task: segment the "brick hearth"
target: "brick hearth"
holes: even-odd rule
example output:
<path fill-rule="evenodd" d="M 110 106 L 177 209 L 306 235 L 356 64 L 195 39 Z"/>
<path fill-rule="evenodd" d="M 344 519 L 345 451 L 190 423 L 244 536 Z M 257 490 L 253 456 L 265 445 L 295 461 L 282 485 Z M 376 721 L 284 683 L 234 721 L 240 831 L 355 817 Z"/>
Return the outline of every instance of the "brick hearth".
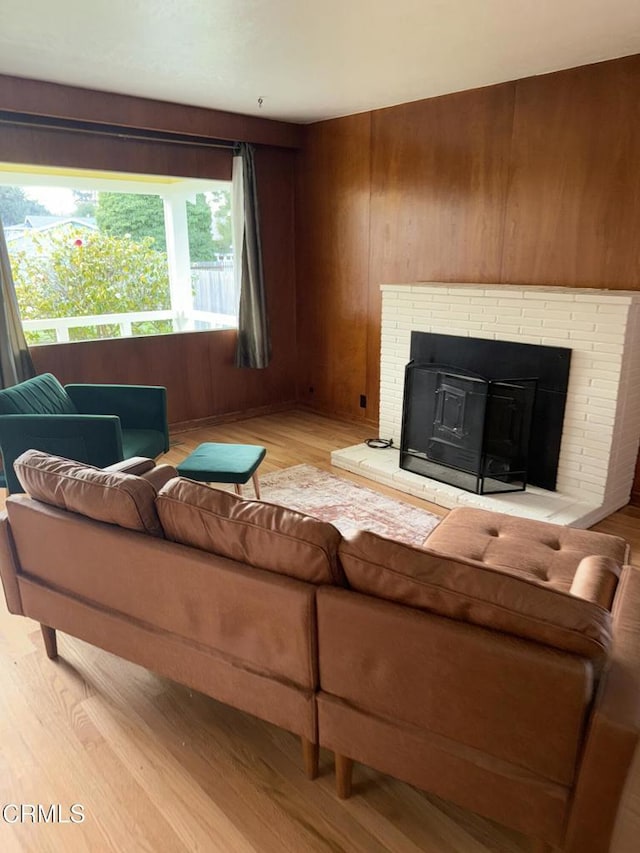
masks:
<path fill-rule="evenodd" d="M 404 371 L 409 358 L 411 330 L 572 348 L 572 357 L 556 493 L 530 487 L 525 493 L 496 496 L 478 496 L 399 469 L 397 451 L 372 450 L 361 445 L 333 452 L 332 463 L 447 507 L 462 504 L 496 509 L 518 515 L 548 519 L 576 526 L 588 526 L 628 503 L 640 437 L 640 295 L 636 292 L 548 287 L 421 283 L 410 285 L 383 285 L 379 434 L 400 444 Z"/>

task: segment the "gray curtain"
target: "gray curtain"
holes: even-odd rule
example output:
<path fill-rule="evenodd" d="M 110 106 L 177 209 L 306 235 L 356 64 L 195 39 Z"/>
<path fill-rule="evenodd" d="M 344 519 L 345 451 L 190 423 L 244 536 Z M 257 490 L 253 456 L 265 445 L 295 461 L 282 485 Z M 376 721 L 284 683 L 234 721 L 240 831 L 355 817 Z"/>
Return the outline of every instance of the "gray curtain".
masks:
<path fill-rule="evenodd" d="M 238 226 L 236 230 L 238 237 L 235 242 L 235 264 L 239 267 L 240 284 L 238 343 L 236 351 L 236 366 L 248 368 L 266 368 L 271 360 L 271 346 L 264 281 L 256 178 L 253 147 L 246 143 L 240 143 L 235 151 L 233 172 L 234 192 L 234 201 L 239 208 L 234 213 Z"/>
<path fill-rule="evenodd" d="M 25 338 L 22 327 L 4 232 L 0 220 L 0 388 L 5 388 L 16 384 L 35 375 L 35 371 Z"/>

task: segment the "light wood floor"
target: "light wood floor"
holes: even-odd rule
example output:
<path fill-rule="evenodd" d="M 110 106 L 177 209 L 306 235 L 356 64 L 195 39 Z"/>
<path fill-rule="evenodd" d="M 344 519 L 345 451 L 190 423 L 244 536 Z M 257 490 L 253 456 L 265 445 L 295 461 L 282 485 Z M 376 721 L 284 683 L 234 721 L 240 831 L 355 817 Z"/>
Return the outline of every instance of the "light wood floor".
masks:
<path fill-rule="evenodd" d="M 353 798 L 343 803 L 335 797 L 331 754 L 322 751 L 320 779 L 309 783 L 302 772 L 298 741 L 294 736 L 71 637 L 59 635 L 60 661 L 54 664 L 45 657 L 37 624 L 22 617 L 10 616 L 0 604 L 0 809 L 7 803 L 61 804 L 64 814 L 72 803 L 83 803 L 86 817 L 84 824 L 11 826 L 0 819 L 0 850 L 104 853 L 138 851 L 157 853 L 260 851 L 266 853 L 318 851 L 392 851 L 398 853 L 521 853 L 529 848 L 526 841 L 516 834 L 365 767 L 355 766 Z M 177 462 L 204 439 L 266 444 L 268 451 L 263 472 L 305 462 L 330 470 L 329 450 L 358 442 L 367 436 L 364 429 L 303 412 L 289 412 L 177 435 L 166 460 Z M 628 788 L 618 824 L 613 853 L 636 853 L 640 848 L 640 762 Z M 627 537 L 640 555 L 640 510 L 627 507 L 598 527 Z M 354 480 L 442 515 L 446 511 L 353 476 Z"/>

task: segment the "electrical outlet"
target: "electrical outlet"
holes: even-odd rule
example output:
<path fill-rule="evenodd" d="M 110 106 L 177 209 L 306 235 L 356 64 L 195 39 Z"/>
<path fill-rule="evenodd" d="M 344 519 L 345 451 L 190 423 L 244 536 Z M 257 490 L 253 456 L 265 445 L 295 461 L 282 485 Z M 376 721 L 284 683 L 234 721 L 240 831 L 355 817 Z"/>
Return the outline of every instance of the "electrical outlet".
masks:
<path fill-rule="evenodd" d="M 360 408 L 366 409 L 367 405 L 367 399 L 366 395 L 362 394 L 360 396 L 360 403 L 359 401 Z"/>

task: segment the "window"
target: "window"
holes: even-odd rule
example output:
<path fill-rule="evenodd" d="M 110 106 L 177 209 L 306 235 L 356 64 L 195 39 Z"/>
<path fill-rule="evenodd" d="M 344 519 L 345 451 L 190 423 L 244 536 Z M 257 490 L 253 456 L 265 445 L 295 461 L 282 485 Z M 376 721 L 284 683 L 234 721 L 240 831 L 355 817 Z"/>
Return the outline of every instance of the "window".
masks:
<path fill-rule="evenodd" d="M 225 182 L 47 169 L 0 164 L 0 209 L 26 338 L 32 344 L 237 327 L 238 297 L 234 280 L 231 216 L 231 183 Z"/>

